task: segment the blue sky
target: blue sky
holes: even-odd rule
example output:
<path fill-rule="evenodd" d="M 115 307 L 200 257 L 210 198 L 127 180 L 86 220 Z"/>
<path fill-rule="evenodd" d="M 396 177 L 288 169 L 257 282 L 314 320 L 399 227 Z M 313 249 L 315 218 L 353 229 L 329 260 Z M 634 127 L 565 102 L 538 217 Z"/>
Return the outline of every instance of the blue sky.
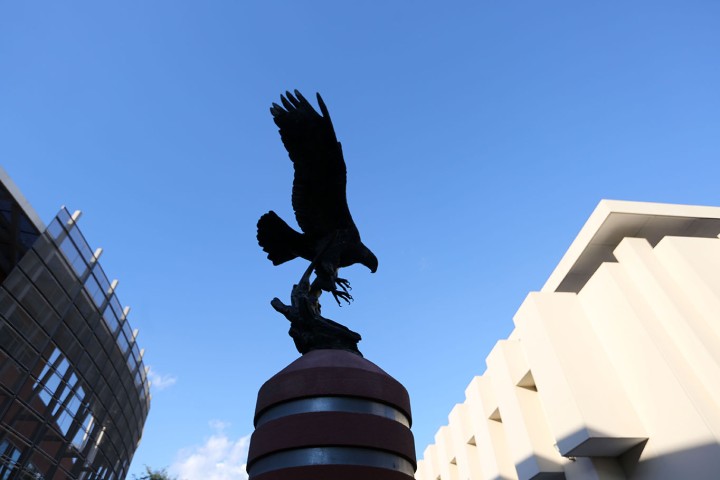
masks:
<path fill-rule="evenodd" d="M 346 270 L 356 302 L 340 309 L 326 298 L 323 314 L 363 334 L 363 354 L 405 384 L 411 395 L 419 456 L 472 379 L 484 370 L 484 359 L 496 341 L 512 331 L 512 316 L 529 291 L 539 290 L 600 198 L 720 205 L 720 4 L 713 1 L 555 1 L 391 2 L 267 1 L 0 2 L 0 162 L 46 222 L 64 205 L 85 212 L 80 225 L 92 246 L 105 248 L 101 261 L 108 276 L 119 279 L 118 296 L 133 308 L 130 318 L 156 378 L 150 415 L 130 472 L 166 465 L 189 480 L 239 478 L 259 385 L 297 357 L 284 319 L 268 305 L 273 296 L 286 297 L 306 265 L 300 261 L 273 268 L 255 242 L 255 223 L 270 208 L 290 222 L 292 169 L 267 108 L 286 90 L 298 88 L 309 98 L 320 91 L 330 110 L 348 165 L 348 203 L 365 242 L 380 259 L 376 275 L 357 265 Z"/>

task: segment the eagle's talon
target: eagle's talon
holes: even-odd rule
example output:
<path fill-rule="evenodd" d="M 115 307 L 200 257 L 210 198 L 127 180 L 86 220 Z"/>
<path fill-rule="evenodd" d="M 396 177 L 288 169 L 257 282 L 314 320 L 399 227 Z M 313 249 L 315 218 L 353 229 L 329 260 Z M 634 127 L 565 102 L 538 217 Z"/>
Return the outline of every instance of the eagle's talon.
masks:
<path fill-rule="evenodd" d="M 347 293 L 352 290 L 352 288 L 349 281 L 345 279 L 341 278 L 337 278 L 335 282 L 336 282 L 337 285 L 341 287 L 344 292 Z"/>
<path fill-rule="evenodd" d="M 338 306 L 342 307 L 340 300 L 341 299 L 348 303 L 349 304 L 353 301 L 353 297 L 348 292 L 344 291 L 336 290 L 334 290 L 331 292 L 338 305 Z"/>

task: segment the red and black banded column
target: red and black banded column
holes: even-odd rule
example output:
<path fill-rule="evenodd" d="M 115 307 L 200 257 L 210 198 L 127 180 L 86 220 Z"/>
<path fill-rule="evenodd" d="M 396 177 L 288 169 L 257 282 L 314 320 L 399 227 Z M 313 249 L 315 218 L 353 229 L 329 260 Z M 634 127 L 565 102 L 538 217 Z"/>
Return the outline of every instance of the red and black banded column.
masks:
<path fill-rule="evenodd" d="M 408 393 L 402 385 L 374 364 L 358 355 L 342 350 L 315 350 L 304 355 L 267 381 L 259 390 L 255 416 L 255 431 L 251 440 L 247 468 L 251 480 L 408 480 L 413 478 L 416 467 L 414 440 L 411 431 L 411 413 Z"/>

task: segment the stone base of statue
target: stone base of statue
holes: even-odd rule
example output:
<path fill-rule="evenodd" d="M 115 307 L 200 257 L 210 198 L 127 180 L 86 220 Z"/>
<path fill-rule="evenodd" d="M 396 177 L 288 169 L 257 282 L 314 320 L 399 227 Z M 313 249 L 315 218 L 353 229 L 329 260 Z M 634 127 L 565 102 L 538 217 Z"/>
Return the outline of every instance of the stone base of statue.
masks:
<path fill-rule="evenodd" d="M 352 352 L 335 349 L 316 349 L 305 354 L 267 381 L 259 391 L 254 421 L 255 431 L 251 440 L 247 465 L 250 480 L 409 480 L 413 478 L 416 467 L 414 440 L 410 429 L 411 415 L 408 393 L 402 385 L 373 363 Z"/>

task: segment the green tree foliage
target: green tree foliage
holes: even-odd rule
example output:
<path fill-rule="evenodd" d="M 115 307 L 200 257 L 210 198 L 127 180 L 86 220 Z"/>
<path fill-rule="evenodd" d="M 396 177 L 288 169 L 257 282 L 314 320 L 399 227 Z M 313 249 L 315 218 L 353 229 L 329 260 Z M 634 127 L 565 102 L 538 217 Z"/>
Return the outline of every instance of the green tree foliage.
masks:
<path fill-rule="evenodd" d="M 167 473 L 166 469 L 152 470 L 149 466 L 145 466 L 146 472 L 142 475 L 140 477 L 133 475 L 134 480 L 177 480 L 177 478 L 171 476 Z"/>

